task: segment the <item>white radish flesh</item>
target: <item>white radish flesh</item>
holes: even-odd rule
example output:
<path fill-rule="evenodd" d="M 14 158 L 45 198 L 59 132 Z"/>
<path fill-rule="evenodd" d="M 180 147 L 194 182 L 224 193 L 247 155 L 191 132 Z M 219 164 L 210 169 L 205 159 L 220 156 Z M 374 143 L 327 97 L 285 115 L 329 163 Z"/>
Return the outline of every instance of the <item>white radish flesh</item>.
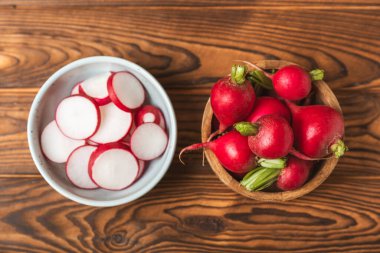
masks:
<path fill-rule="evenodd" d="M 143 121 L 146 123 L 153 123 L 156 119 L 155 115 L 152 113 L 146 113 L 143 117 Z"/>
<path fill-rule="evenodd" d="M 79 93 L 79 89 L 80 83 L 77 84 L 72 88 L 70 96 L 71 95 L 78 95 Z"/>
<path fill-rule="evenodd" d="M 131 149 L 135 156 L 139 159 L 146 161 L 154 159 L 158 157 L 165 151 L 168 141 L 167 135 L 162 128 L 158 125 L 154 123 L 146 123 L 137 127 L 132 135 L 131 140 Z"/>
<path fill-rule="evenodd" d="M 136 112 L 135 117 L 136 125 L 138 126 L 145 123 L 155 123 L 159 125 L 164 129 L 165 129 L 165 125 L 164 118 L 160 109 L 152 105 L 144 105 Z"/>
<path fill-rule="evenodd" d="M 136 179 L 138 175 L 139 171 L 139 165 L 137 160 L 133 154 L 128 150 L 123 148 L 105 147 L 100 146 L 92 155 L 90 159 L 89 169 L 90 177 L 99 187 L 110 190 L 120 190 L 125 188 L 131 185 Z"/>
<path fill-rule="evenodd" d="M 56 121 L 59 128 L 62 132 L 66 136 L 73 139 L 87 139 L 95 133 L 99 126 L 100 119 L 100 114 L 98 106 L 90 99 L 86 97 L 79 95 L 74 95 L 66 98 L 61 101 L 57 108 L 56 115 Z"/>
<path fill-rule="evenodd" d="M 108 92 L 111 100 L 121 109 L 127 111 L 135 109 L 141 106 L 145 99 L 145 92 L 143 87 L 138 79 L 132 74 L 128 72 L 117 72 L 112 75 L 109 79 L 108 84 Z"/>
<path fill-rule="evenodd" d="M 47 158 L 52 161 L 58 163 L 62 163 L 66 162 L 69 156 L 73 150 L 85 144 L 85 140 L 74 140 L 67 137 L 60 131 L 55 121 L 54 120 L 48 124 L 44 129 L 41 136 L 41 145 L 42 151 Z"/>
<path fill-rule="evenodd" d="M 110 99 L 108 94 L 107 85 L 108 78 L 111 76 L 111 72 L 107 72 L 105 73 L 99 74 L 85 80 L 80 84 L 80 89 L 79 87 L 80 92 L 88 96 L 93 98 L 100 105 L 104 105 L 110 102 Z"/>
<path fill-rule="evenodd" d="M 90 139 L 92 141 L 96 143 L 103 144 L 112 142 L 116 142 L 120 140 L 127 135 L 130 129 L 132 122 L 132 114 L 129 112 L 125 112 L 117 107 L 112 103 L 99 107 L 101 117 L 100 125 L 97 131 Z"/>
<path fill-rule="evenodd" d="M 74 150 L 70 155 L 67 161 L 66 168 L 66 174 L 69 180 L 76 186 L 83 189 L 95 189 L 99 187 L 91 180 L 88 172 L 89 162 L 91 154 L 96 150 L 96 147 L 87 145 L 86 146 L 82 146 Z"/>

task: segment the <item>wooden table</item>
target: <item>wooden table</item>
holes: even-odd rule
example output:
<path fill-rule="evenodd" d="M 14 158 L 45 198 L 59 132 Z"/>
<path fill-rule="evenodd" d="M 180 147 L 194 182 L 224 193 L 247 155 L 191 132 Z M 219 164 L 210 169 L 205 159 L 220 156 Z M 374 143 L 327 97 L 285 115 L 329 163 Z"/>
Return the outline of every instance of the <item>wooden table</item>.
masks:
<path fill-rule="evenodd" d="M 199 0 L 130 1 L 112 0 L 69 0 L 65 2 L 58 0 L 1 0 L 0 5 L 0 240 L 0 252 L 279 252 L 380 252 L 380 81 L 379 76 L 380 2 L 376 0 L 337 0 L 285 1 L 263 0 L 252 1 L 222 0 L 203 1 Z M 185 167 L 175 158 L 168 173 L 155 189 L 142 198 L 126 205 L 112 208 L 95 208 L 77 204 L 64 198 L 49 187 L 36 170 L 29 153 L 26 137 L 26 125 L 29 108 L 38 89 L 49 76 L 63 66 L 77 59 L 95 55 L 108 55 L 126 58 L 139 64 L 151 71 L 160 81 L 173 101 L 179 125 L 178 149 L 200 140 L 200 125 L 202 112 L 212 84 L 227 72 L 235 59 L 259 60 L 264 59 L 284 59 L 298 63 L 308 68 L 320 67 L 326 70 L 326 80 L 337 95 L 344 111 L 347 142 L 350 150 L 327 181 L 312 193 L 297 200 L 285 203 L 262 203 L 239 196 L 224 186 L 211 171 L 208 165 L 201 166 L 201 152 L 189 153 Z"/>

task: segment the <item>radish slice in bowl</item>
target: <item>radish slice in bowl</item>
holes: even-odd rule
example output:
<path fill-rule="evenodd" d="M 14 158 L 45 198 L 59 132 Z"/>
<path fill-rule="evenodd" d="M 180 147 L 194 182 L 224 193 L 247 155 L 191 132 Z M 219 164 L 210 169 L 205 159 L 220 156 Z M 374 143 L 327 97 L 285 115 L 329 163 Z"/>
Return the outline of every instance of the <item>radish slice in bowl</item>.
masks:
<path fill-rule="evenodd" d="M 135 119 L 136 125 L 138 126 L 145 123 L 155 123 L 159 125 L 164 129 L 165 129 L 165 124 L 163 116 L 159 108 L 156 107 L 152 105 L 144 105 L 136 112 Z"/>
<path fill-rule="evenodd" d="M 135 156 L 139 159 L 146 161 L 152 160 L 158 157 L 165 151 L 168 141 L 167 135 L 163 129 L 158 125 L 154 123 L 146 123 L 137 127 L 132 135 L 131 140 L 131 149 Z"/>
<path fill-rule="evenodd" d="M 79 95 L 75 95 L 66 98 L 61 101 L 57 108 L 55 117 L 58 126 L 62 133 L 68 137 L 74 139 L 87 139 L 95 133 L 99 126 L 100 118 L 100 114 L 98 106 L 90 99 L 86 97 Z"/>
<path fill-rule="evenodd" d="M 72 89 L 70 95 L 78 95 L 79 93 L 79 89 L 80 83 L 77 83 Z"/>
<path fill-rule="evenodd" d="M 107 85 L 109 96 L 113 103 L 123 110 L 128 111 L 139 108 L 143 103 L 145 99 L 145 91 L 139 80 L 132 74 L 128 72 L 114 72 L 108 80 L 108 84 Z"/>
<path fill-rule="evenodd" d="M 65 163 L 72 151 L 81 146 L 85 144 L 85 140 L 77 140 L 71 139 L 64 135 L 59 129 L 55 121 L 53 120 L 45 127 L 41 135 L 41 146 L 43 154 L 50 160 L 57 163 Z"/>
<path fill-rule="evenodd" d="M 110 190 L 119 190 L 124 189 L 131 185 L 137 178 L 139 173 L 139 163 L 135 156 L 130 152 L 128 148 L 120 144 L 106 144 L 98 147 L 91 155 L 88 170 L 89 174 L 94 183 L 96 183 L 99 187 Z"/>
<path fill-rule="evenodd" d="M 108 94 L 107 85 L 108 78 L 110 77 L 111 73 L 112 72 L 108 72 L 100 74 L 99 74 L 87 79 L 82 82 L 81 83 L 79 89 L 80 94 L 83 94 L 88 96 L 92 98 L 100 105 L 104 105 L 110 102 L 110 99 Z"/>
<path fill-rule="evenodd" d="M 139 166 L 139 172 L 137 176 L 136 180 L 141 178 L 141 177 L 143 174 L 145 170 L 145 161 L 141 160 L 138 160 Z"/>
<path fill-rule="evenodd" d="M 73 151 L 70 155 L 67 161 L 66 168 L 66 174 L 68 178 L 72 184 L 80 188 L 85 189 L 94 189 L 99 188 L 91 179 L 88 173 L 88 169 L 90 157 L 92 153 L 96 150 L 96 147 L 88 145 L 86 145 L 78 148 Z"/>
<path fill-rule="evenodd" d="M 119 141 L 127 135 L 131 127 L 132 123 L 132 113 L 121 110 L 112 103 L 99 107 L 100 111 L 101 118 L 100 125 L 97 131 L 89 140 L 96 143 L 102 144 Z"/>

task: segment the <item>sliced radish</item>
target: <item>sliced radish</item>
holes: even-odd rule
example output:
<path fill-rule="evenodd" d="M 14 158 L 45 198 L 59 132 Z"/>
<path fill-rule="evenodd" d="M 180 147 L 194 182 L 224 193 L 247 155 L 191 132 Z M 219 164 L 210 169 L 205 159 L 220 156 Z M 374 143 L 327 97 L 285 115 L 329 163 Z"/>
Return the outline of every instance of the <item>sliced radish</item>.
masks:
<path fill-rule="evenodd" d="M 161 111 L 160 112 L 160 117 L 159 124 L 165 131 L 166 127 L 165 120 L 163 115 Z"/>
<path fill-rule="evenodd" d="M 79 89 L 80 83 L 78 83 L 72 88 L 70 96 L 71 95 L 78 95 L 79 93 Z"/>
<path fill-rule="evenodd" d="M 108 80 L 108 85 L 107 83 L 109 97 L 119 108 L 123 110 L 128 111 L 138 108 L 142 105 L 145 99 L 145 92 L 143 87 L 138 79 L 132 74 L 128 72 L 114 72 Z"/>
<path fill-rule="evenodd" d="M 122 143 L 127 145 L 130 146 L 130 144 L 131 136 L 136 128 L 135 121 L 133 121 L 130 129 L 128 133 L 121 141 Z"/>
<path fill-rule="evenodd" d="M 100 119 L 100 112 L 98 106 L 90 99 L 86 97 L 79 95 L 75 95 L 66 98 L 61 101 L 57 108 L 56 114 L 55 116 L 57 124 L 62 133 L 68 137 L 74 139 L 86 139 L 93 135 L 99 127 Z"/>
<path fill-rule="evenodd" d="M 69 156 L 73 150 L 85 144 L 85 140 L 74 140 L 67 137 L 60 131 L 55 121 L 54 120 L 48 124 L 44 129 L 41 135 L 41 145 L 42 151 L 47 158 L 52 161 L 58 163 L 62 163 L 66 162 Z"/>
<path fill-rule="evenodd" d="M 132 115 L 130 112 L 126 112 L 120 109 L 112 103 L 99 107 L 100 111 L 101 118 L 100 125 L 97 131 L 90 139 L 92 141 L 96 143 L 102 144 L 119 141 L 128 134 L 132 123 Z"/>
<path fill-rule="evenodd" d="M 139 172 L 137 176 L 136 180 L 140 178 L 141 178 L 141 177 L 143 174 L 145 170 L 145 162 L 142 160 L 138 160 L 139 166 Z"/>
<path fill-rule="evenodd" d="M 168 141 L 167 135 L 162 128 L 158 125 L 154 123 L 146 123 L 137 127 L 132 135 L 131 140 L 131 149 L 135 156 L 139 159 L 146 161 L 154 159 L 158 157 L 165 151 Z"/>
<path fill-rule="evenodd" d="M 138 161 L 134 155 L 124 146 L 119 144 L 112 144 L 108 145 L 106 144 L 98 147 L 93 153 L 90 158 L 89 167 L 89 174 L 94 183 L 96 183 L 99 187 L 110 190 L 120 190 L 125 188 L 131 185 L 136 179 L 138 175 L 139 171 L 139 165 Z"/>
<path fill-rule="evenodd" d="M 156 108 L 155 106 L 149 105 L 144 105 L 136 112 L 135 117 L 136 125 L 138 126 L 144 123 L 153 123 L 160 124 L 161 117 L 160 119 L 161 112 L 160 109 Z"/>
<path fill-rule="evenodd" d="M 86 145 L 78 148 L 73 151 L 70 155 L 67 161 L 66 168 L 66 174 L 69 180 L 76 186 L 83 189 L 94 189 L 99 188 L 91 179 L 88 173 L 88 169 L 90 157 L 92 153 L 96 150 L 96 147 L 88 145 Z"/>
<path fill-rule="evenodd" d="M 80 84 L 79 90 L 80 94 L 84 94 L 92 98 L 100 105 L 104 105 L 110 102 L 111 101 L 108 94 L 107 85 L 108 78 L 110 77 L 111 73 L 112 72 L 107 72 L 105 73 L 99 74 L 85 80 Z"/>

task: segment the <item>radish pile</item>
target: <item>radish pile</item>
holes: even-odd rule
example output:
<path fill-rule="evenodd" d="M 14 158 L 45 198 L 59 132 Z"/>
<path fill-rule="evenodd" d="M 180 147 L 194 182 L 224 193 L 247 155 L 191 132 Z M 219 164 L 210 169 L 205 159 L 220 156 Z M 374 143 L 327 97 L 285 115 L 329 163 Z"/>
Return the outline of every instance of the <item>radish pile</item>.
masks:
<path fill-rule="evenodd" d="M 180 154 L 180 161 L 183 153 L 189 151 L 206 147 L 212 151 L 226 170 L 237 179 L 241 179 L 241 185 L 250 191 L 259 191 L 269 187 L 284 191 L 295 190 L 305 184 L 312 172 L 315 161 L 332 157 L 341 157 L 347 149 L 343 141 L 344 133 L 344 122 L 341 113 L 326 105 L 309 105 L 310 95 L 313 88 L 312 82 L 323 79 L 324 72 L 318 69 L 308 72 L 296 65 L 289 65 L 268 73 L 250 62 L 243 62 L 248 65 L 233 65 L 231 74 L 222 78 L 214 84 L 210 96 L 211 106 L 218 123 L 210 137 L 208 142 L 195 144 L 184 148 Z M 259 86 L 264 89 L 263 96 L 257 96 L 255 90 Z M 249 70 L 248 66 L 254 69 Z"/>
<path fill-rule="evenodd" d="M 70 182 L 77 187 L 83 189 L 94 189 L 121 190 L 127 188 L 135 182 L 143 175 L 147 162 L 155 159 L 163 154 L 166 149 L 168 141 L 165 120 L 160 109 L 152 105 L 143 105 L 146 97 L 144 88 L 138 79 L 132 74 L 128 72 L 106 72 L 91 77 L 75 85 L 68 96 L 61 101 L 57 107 L 54 120 L 45 127 L 41 135 L 41 147 L 44 155 L 51 161 L 57 163 L 66 163 L 66 175 Z"/>

